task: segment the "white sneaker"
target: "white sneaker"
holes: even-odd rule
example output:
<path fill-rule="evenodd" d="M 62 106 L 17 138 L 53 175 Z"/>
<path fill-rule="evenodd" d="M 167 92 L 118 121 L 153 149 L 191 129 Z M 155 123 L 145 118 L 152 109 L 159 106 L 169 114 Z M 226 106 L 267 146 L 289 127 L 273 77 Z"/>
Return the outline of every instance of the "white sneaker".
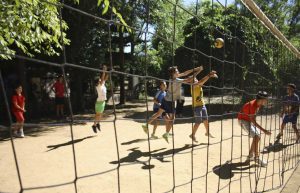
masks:
<path fill-rule="evenodd" d="M 24 138 L 24 136 L 25 138 L 24 133 L 22 128 L 19 133 L 19 137 L 22 138 Z"/>
<path fill-rule="evenodd" d="M 257 159 L 256 157 L 255 162 L 262 167 L 266 167 L 267 166 L 267 162 L 262 159 L 258 158 Z"/>

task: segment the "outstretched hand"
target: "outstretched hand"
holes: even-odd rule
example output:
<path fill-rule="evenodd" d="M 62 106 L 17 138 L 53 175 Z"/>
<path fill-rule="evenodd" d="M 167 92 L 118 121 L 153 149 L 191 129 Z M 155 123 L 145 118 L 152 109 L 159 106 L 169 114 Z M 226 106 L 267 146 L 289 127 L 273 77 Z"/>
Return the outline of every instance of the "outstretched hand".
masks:
<path fill-rule="evenodd" d="M 218 78 L 217 73 L 217 72 L 213 70 L 213 71 L 210 72 L 209 75 L 210 78 Z"/>
<path fill-rule="evenodd" d="M 203 66 L 200 66 L 198 67 L 194 70 L 201 71 L 203 70 Z"/>
<path fill-rule="evenodd" d="M 271 132 L 266 130 L 263 132 L 267 135 L 271 135 Z"/>

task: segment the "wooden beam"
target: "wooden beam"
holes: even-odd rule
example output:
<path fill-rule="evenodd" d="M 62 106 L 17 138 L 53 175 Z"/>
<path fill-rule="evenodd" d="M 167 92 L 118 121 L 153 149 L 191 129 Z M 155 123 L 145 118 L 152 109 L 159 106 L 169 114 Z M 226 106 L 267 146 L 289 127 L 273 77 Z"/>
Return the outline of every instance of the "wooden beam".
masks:
<path fill-rule="evenodd" d="M 253 0 L 241 0 L 241 1 L 251 12 L 255 17 L 259 19 L 259 20 L 275 37 L 286 47 L 293 53 L 294 53 L 296 57 L 300 59 L 300 53 L 296 47 L 292 45 L 292 44 L 281 32 L 270 20 L 264 13 L 257 5 Z"/>

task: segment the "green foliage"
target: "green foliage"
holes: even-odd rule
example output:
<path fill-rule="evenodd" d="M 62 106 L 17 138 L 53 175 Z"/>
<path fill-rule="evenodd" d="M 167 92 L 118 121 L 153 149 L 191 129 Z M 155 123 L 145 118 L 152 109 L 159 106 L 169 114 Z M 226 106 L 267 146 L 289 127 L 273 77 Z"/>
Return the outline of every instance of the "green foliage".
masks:
<path fill-rule="evenodd" d="M 175 6 L 166 1 L 162 0 L 158 0 L 155 4 L 151 4 L 151 23 L 154 30 L 154 35 L 151 42 L 150 51 L 148 54 L 151 59 L 151 63 L 157 64 L 157 69 L 160 70 L 166 68 L 172 64 L 172 58 L 175 54 L 176 49 L 183 45 L 185 38 L 185 34 L 182 33 L 182 29 L 183 29 L 190 15 L 183 10 L 177 7 L 176 10 L 176 17 L 174 17 Z M 184 6 L 182 0 L 180 0 L 176 3 L 181 6 Z M 174 26 L 174 18 L 175 20 L 175 29 Z M 157 70 L 156 74 L 160 72 Z M 173 51 L 171 50 L 173 45 Z M 171 43 L 174 42 L 174 44 Z"/>
<path fill-rule="evenodd" d="M 110 0 L 98 0 L 97 6 L 100 7 L 102 4 L 103 6 L 102 15 L 105 15 L 109 9 L 110 7 L 111 9 L 113 14 L 116 15 L 118 19 L 122 25 L 121 24 L 121 29 L 123 32 L 125 27 L 128 32 L 132 32 L 132 31 L 126 22 L 123 18 L 123 17 L 117 10 L 114 6 L 111 6 Z"/>
<path fill-rule="evenodd" d="M 59 0 L 50 0 L 46 1 L 40 0 L 4 0 L 0 2 L 0 30 L 0 58 L 5 59 L 11 59 L 13 55 L 19 52 L 31 57 L 37 54 L 45 54 L 50 56 L 59 55 L 63 44 L 68 45 L 70 44 L 70 40 L 66 38 L 66 30 L 69 28 L 64 20 L 60 23 L 59 8 Z M 110 7 L 122 25 L 123 25 L 121 29 L 124 30 L 124 25 L 128 32 L 132 32 L 121 15 L 115 7 L 111 6 L 109 0 L 98 0 L 97 6 L 102 7 L 102 15 L 106 14 Z M 73 0 L 73 2 L 79 4 L 79 0 Z"/>
<path fill-rule="evenodd" d="M 257 88 L 262 86 L 271 88 L 274 82 L 284 82 L 289 79 L 291 80 L 291 74 L 285 67 L 292 69 L 298 68 L 297 63 L 287 60 L 282 60 L 282 58 L 291 58 L 290 52 L 283 52 L 286 48 L 277 47 L 280 44 L 270 32 L 262 26 L 260 22 L 248 11 L 242 8 L 231 5 L 225 9 L 217 3 L 214 4 L 212 9 L 211 1 L 204 1 L 199 5 L 200 9 L 197 16 L 190 18 L 183 29 L 183 34 L 185 38 L 184 43 L 186 47 L 195 48 L 204 54 L 197 52 L 194 53 L 182 47 L 177 48 L 175 55 L 175 63 L 183 69 L 191 68 L 195 65 L 204 65 L 205 70 L 210 68 L 208 64 L 211 61 L 204 55 L 212 55 L 217 58 L 229 61 L 236 61 L 239 66 L 233 67 L 235 65 L 220 62 L 212 58 L 211 62 L 211 68 L 217 70 L 224 79 L 225 86 L 237 86 L 241 88 L 247 87 L 251 89 Z M 267 7 L 264 9 L 271 19 L 276 25 L 280 25 L 280 29 L 285 33 L 289 33 L 291 26 L 287 25 L 289 18 L 289 14 L 283 15 L 289 11 L 288 8 L 283 2 L 272 0 L 268 1 L 262 1 Z M 216 49 L 214 46 L 214 40 L 220 37 L 225 40 L 225 49 Z M 290 39 L 298 46 L 299 38 L 297 34 Z M 221 87 L 224 86 L 221 80 L 216 84 Z M 236 40 L 230 36 L 235 36 L 240 40 Z M 224 37 L 223 33 L 227 34 Z"/>
<path fill-rule="evenodd" d="M 16 52 L 21 52 L 31 57 L 35 54 L 58 55 L 60 50 L 62 49 L 62 39 L 64 40 L 63 44 L 69 44 L 69 40 L 66 37 L 66 32 L 67 27 L 66 23 L 62 20 L 62 27 L 63 33 L 61 33 L 59 15 L 57 7 L 53 4 L 57 3 L 57 0 L 49 0 L 49 3 L 39 0 L 18 0 L 14 1 L 10 0 L 4 0 L 0 2 L 0 30 L 0 58 L 5 59 L 11 59 Z"/>

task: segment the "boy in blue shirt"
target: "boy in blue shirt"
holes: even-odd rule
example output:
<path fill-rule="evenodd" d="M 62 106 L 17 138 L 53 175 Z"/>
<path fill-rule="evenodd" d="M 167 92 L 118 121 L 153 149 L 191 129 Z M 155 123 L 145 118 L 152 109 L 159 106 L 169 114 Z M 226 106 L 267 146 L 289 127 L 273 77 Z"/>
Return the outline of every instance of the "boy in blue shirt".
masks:
<path fill-rule="evenodd" d="M 285 96 L 283 102 L 284 106 L 281 112 L 281 116 L 283 116 L 283 121 L 281 125 L 281 129 L 279 134 L 277 136 L 277 140 L 280 140 L 283 135 L 283 130 L 284 130 L 287 123 L 292 123 L 292 126 L 297 136 L 296 143 L 299 143 L 300 141 L 300 136 L 297 127 L 297 120 L 299 113 L 299 105 L 300 101 L 298 96 L 295 92 L 296 88 L 296 86 L 297 85 L 289 83 L 287 87 L 287 94 L 289 94 Z"/>
<path fill-rule="evenodd" d="M 166 95 L 166 90 L 167 86 L 165 81 L 161 81 L 160 84 L 160 90 L 158 91 L 157 92 L 154 98 L 153 111 L 153 113 L 157 113 L 161 105 L 163 99 Z M 158 139 L 157 135 L 156 137 L 155 135 L 156 129 L 159 124 L 159 120 L 156 119 L 154 122 L 153 127 L 153 133 L 151 134 L 151 138 L 156 139 Z M 145 133 L 147 134 L 147 127 L 143 127 Z M 163 117 L 158 117 L 161 118 Z"/>

